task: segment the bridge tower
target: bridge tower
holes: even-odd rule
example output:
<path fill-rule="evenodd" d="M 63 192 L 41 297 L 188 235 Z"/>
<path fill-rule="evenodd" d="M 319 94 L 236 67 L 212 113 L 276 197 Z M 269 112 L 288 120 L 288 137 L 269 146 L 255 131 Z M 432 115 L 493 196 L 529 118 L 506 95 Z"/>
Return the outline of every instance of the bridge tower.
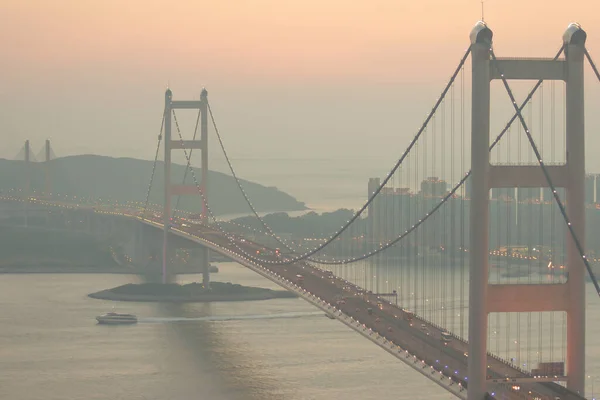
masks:
<path fill-rule="evenodd" d="M 490 137 L 490 82 L 494 79 L 562 80 L 566 82 L 566 164 L 546 167 L 555 186 L 566 188 L 566 210 L 578 239 L 582 242 L 585 238 L 584 193 L 585 167 L 584 134 L 584 61 L 586 34 L 578 24 L 570 24 L 563 36 L 565 58 L 556 60 L 546 59 L 492 59 L 491 52 L 493 33 L 484 22 L 478 22 L 470 34 L 472 57 L 472 112 L 470 245 L 468 400 L 483 400 L 486 392 L 486 371 L 488 314 L 494 312 L 537 312 L 562 311 L 567 313 L 567 387 L 583 395 L 585 372 L 585 289 L 584 280 L 585 266 L 571 236 L 567 237 L 567 253 L 568 281 L 564 284 L 488 284 L 489 230 L 489 192 L 491 188 L 516 187 L 549 187 L 540 166 L 511 166 L 491 165 L 489 153 Z"/>
<path fill-rule="evenodd" d="M 172 213 L 171 204 L 172 196 L 181 195 L 198 195 L 198 189 L 195 185 L 171 184 L 171 150 L 201 149 L 201 173 L 200 190 L 203 196 L 207 196 L 208 178 L 208 107 L 207 90 L 203 89 L 200 96 L 200 100 L 189 100 L 177 101 L 173 100 L 172 91 L 168 88 L 165 94 L 164 125 L 164 175 L 165 179 L 164 190 L 164 208 L 163 212 L 164 222 L 163 253 L 162 267 L 163 283 L 167 283 L 168 237 L 171 226 L 171 217 Z M 172 121 L 172 112 L 176 109 L 199 109 L 201 119 L 200 124 L 201 131 L 200 140 L 173 140 L 171 131 Z M 201 260 L 203 271 L 203 282 L 206 286 L 209 281 L 209 250 L 205 249 Z M 202 222 L 207 222 L 207 211 L 205 202 L 202 201 Z"/>

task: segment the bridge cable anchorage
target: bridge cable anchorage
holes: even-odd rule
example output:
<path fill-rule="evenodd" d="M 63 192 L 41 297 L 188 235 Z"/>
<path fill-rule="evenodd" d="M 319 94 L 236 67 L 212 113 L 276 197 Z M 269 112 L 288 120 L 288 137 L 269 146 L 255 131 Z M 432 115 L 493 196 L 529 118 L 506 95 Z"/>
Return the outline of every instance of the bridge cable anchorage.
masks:
<path fill-rule="evenodd" d="M 165 118 L 165 113 L 163 110 L 163 113 L 160 130 L 158 137 L 156 152 L 150 179 L 146 196 L 145 203 L 142 213 L 142 218 L 145 218 L 146 213 L 149 203 L 149 199 L 155 173 L 158 158 L 159 154 L 160 144 L 161 143 L 164 124 Z"/>
<path fill-rule="evenodd" d="M 555 186 L 545 165 L 525 120 L 517 104 L 513 93 L 506 79 L 498 67 L 496 62 L 496 67 L 504 86 L 517 113 L 518 117 L 537 159 L 538 163 L 541 167 L 546 180 L 549 185 L 561 213 L 581 258 L 594 285 L 598 295 L 600 298 L 600 286 L 592 270 L 580 241 L 576 234 L 568 217 L 564 206 L 560 199 Z M 498 61 L 492 49 L 491 56 L 494 61 Z"/>
<path fill-rule="evenodd" d="M 470 47 L 461 60 L 449 83 L 442 93 L 436 104 L 419 131 L 405 152 L 378 188 L 360 210 L 335 234 L 330 237 L 327 241 L 304 254 L 290 259 L 278 261 L 267 260 L 261 259 L 249 254 L 238 246 L 228 233 L 220 227 L 214 215 L 211 217 L 215 220 L 220 231 L 225 234 L 229 241 L 244 254 L 252 260 L 256 262 L 279 265 L 286 265 L 307 259 L 310 261 L 326 265 L 334 265 L 347 264 L 363 260 L 371 257 L 387 249 L 406 237 L 421 225 L 459 190 L 471 174 L 470 170 L 447 195 L 421 219 L 408 230 L 396 238 L 382 245 L 378 248 L 368 253 L 351 259 L 347 259 L 339 261 L 315 260 L 309 259 L 310 256 L 318 252 L 328 245 L 347 229 L 350 224 L 355 221 L 374 199 L 390 179 L 406 157 L 410 151 L 415 145 L 419 137 L 425 130 L 434 113 L 442 102 L 458 74 L 462 69 L 465 62 L 470 52 Z M 519 114 L 515 113 L 506 126 L 496 138 L 490 146 L 490 151 L 495 147 L 517 118 Z M 523 110 L 544 80 L 539 80 L 534 86 L 519 109 Z M 564 47 L 562 45 L 553 60 L 556 60 L 562 54 Z M 207 206 L 208 204 L 207 200 L 202 196 Z"/>
<path fill-rule="evenodd" d="M 452 76 L 432 110 L 429 114 L 419 130 L 403 154 L 385 178 L 363 206 L 356 212 L 352 218 L 348 221 L 335 233 L 323 243 L 299 256 L 279 261 L 264 260 L 254 257 L 251 258 L 264 263 L 280 265 L 286 265 L 307 259 L 330 244 L 346 230 L 367 208 L 383 189 L 389 181 L 416 144 L 418 140 L 427 127 L 430 121 L 444 99 L 461 70 L 469 55 L 471 50 L 469 47 L 460 61 L 458 66 Z M 331 261 L 319 260 L 309 260 L 311 261 L 330 265 L 345 264 L 361 260 L 373 256 L 388 247 L 381 247 L 377 250 L 366 255 L 359 257 L 354 260 Z"/>
<path fill-rule="evenodd" d="M 182 181 L 182 185 L 185 185 L 186 178 L 189 171 L 192 157 L 193 149 L 194 148 L 191 148 L 189 154 L 189 158 L 187 161 L 187 165 L 184 171 L 183 179 Z M 201 112 L 199 109 L 195 125 L 192 141 L 195 141 L 197 136 L 198 128 L 201 116 Z M 175 218 L 176 212 L 179 211 L 178 209 L 181 197 L 182 196 L 178 194 L 176 203 L 174 208 L 172 217 Z"/>

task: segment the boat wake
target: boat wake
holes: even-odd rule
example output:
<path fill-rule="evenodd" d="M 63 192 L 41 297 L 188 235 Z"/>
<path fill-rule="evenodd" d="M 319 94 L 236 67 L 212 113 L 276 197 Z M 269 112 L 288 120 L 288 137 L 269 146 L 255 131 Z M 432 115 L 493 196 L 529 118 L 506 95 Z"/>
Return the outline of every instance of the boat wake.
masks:
<path fill-rule="evenodd" d="M 326 315 L 322 312 L 317 311 L 315 312 L 295 312 L 271 314 L 251 315 L 212 316 L 200 317 L 155 317 L 139 318 L 137 323 L 159 323 L 182 322 L 207 321 L 226 321 L 249 320 L 279 319 L 288 318 L 300 318 Z"/>

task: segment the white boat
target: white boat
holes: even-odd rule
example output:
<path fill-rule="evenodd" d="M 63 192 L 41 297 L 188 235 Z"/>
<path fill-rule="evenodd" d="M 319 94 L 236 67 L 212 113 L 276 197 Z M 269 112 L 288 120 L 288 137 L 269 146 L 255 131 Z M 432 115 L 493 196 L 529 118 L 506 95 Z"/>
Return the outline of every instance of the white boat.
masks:
<path fill-rule="evenodd" d="M 99 324 L 134 324 L 138 322 L 137 317 L 132 314 L 123 314 L 112 312 L 110 312 L 96 317 Z"/>

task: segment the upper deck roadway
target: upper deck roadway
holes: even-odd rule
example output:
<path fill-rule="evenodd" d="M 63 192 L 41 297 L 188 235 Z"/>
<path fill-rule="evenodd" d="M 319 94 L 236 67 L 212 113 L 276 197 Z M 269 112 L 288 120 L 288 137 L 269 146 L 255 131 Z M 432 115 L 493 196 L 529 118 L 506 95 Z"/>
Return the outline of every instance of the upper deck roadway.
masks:
<path fill-rule="evenodd" d="M 304 298 L 326 310 L 333 316 L 372 340 L 376 337 L 379 345 L 399 358 L 406 350 L 406 357 L 411 353 L 414 365 L 421 365 L 423 375 L 430 367 L 432 377 L 436 370 L 442 373 L 441 379 L 448 379 L 444 387 L 459 397 L 466 398 L 467 378 L 468 344 L 456 336 L 450 343 L 445 344 L 441 339 L 442 328 L 431 324 L 417 316 L 408 321 L 408 314 L 400 308 L 381 298 L 306 262 L 298 262 L 286 265 L 262 264 L 254 262 L 245 257 L 239 249 L 249 254 L 255 254 L 265 246 L 240 238 L 228 237 L 208 225 L 188 223 L 180 219 L 174 219 L 172 226 L 172 233 L 204 245 L 248 266 L 279 284 L 302 294 L 313 294 L 312 298 L 320 299 L 320 305 L 305 296 Z M 506 399 L 580 400 L 584 398 L 545 378 L 537 379 L 489 353 L 488 358 L 488 374 L 491 398 Z M 103 211 L 96 209 L 95 212 L 130 217 L 157 228 L 162 228 L 162 217 L 158 216 L 142 219 L 136 211 L 126 209 Z M 266 260 L 279 260 L 278 256 L 274 254 L 260 256 Z M 303 275 L 303 282 L 296 284 L 297 275 Z"/>

